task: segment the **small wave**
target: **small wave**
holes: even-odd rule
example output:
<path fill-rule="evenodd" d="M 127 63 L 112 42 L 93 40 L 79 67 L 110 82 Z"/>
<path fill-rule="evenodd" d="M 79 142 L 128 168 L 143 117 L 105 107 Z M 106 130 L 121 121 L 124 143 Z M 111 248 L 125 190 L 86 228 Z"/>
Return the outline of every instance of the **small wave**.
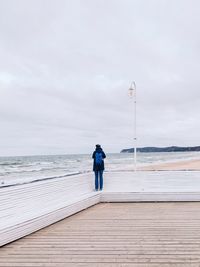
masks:
<path fill-rule="evenodd" d="M 20 162 L 2 162 L 4 163 L 0 163 L 0 166 L 8 166 L 17 165 L 21 165 L 24 163 Z"/>

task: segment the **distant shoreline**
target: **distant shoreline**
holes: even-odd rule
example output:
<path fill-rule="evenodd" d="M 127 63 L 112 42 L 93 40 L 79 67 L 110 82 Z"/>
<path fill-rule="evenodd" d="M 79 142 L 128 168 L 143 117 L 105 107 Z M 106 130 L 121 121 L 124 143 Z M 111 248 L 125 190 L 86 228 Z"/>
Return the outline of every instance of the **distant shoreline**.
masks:
<path fill-rule="evenodd" d="M 143 147 L 137 148 L 137 152 L 147 153 L 151 153 L 170 152 L 200 152 L 200 146 L 187 147 L 171 146 L 169 147 Z M 134 148 L 130 148 L 128 149 L 123 149 L 119 152 L 122 153 L 132 153 L 134 152 Z"/>

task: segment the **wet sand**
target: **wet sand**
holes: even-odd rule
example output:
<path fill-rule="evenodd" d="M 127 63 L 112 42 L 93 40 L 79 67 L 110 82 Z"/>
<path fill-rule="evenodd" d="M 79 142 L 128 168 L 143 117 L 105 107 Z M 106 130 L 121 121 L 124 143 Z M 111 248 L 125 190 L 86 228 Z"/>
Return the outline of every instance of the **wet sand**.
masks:
<path fill-rule="evenodd" d="M 200 159 L 196 159 L 194 160 L 189 160 L 185 161 L 173 162 L 159 164 L 155 164 L 143 167 L 138 168 L 139 170 L 148 171 L 160 171 L 158 170 L 165 171 L 171 171 L 169 170 L 176 171 L 181 170 L 181 171 L 185 170 L 190 171 L 195 171 L 200 170 Z"/>

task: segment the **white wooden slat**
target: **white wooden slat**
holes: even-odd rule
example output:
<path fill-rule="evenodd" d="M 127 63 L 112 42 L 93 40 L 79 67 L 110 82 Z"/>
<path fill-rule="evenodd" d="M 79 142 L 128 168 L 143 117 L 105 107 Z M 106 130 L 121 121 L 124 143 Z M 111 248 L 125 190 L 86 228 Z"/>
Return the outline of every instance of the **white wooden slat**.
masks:
<path fill-rule="evenodd" d="M 125 192 L 121 193 L 117 192 L 113 193 L 112 192 L 108 193 L 104 192 L 101 196 L 100 201 L 103 202 L 162 202 L 160 201 L 166 202 L 170 202 L 183 201 L 181 202 L 190 201 L 200 201 L 200 192 L 196 192 L 192 193 L 191 192 L 187 193 L 178 193 L 180 192 L 174 193 L 147 193 L 133 193 Z"/>

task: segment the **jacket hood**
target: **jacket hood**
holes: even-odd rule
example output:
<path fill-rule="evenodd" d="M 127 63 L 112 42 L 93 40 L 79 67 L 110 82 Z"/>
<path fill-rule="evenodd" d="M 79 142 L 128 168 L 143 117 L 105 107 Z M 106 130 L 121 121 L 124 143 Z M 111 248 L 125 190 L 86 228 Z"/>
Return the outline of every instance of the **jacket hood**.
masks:
<path fill-rule="evenodd" d="M 96 148 L 95 152 L 96 151 L 102 151 L 102 149 L 103 148 L 100 147 Z"/>

